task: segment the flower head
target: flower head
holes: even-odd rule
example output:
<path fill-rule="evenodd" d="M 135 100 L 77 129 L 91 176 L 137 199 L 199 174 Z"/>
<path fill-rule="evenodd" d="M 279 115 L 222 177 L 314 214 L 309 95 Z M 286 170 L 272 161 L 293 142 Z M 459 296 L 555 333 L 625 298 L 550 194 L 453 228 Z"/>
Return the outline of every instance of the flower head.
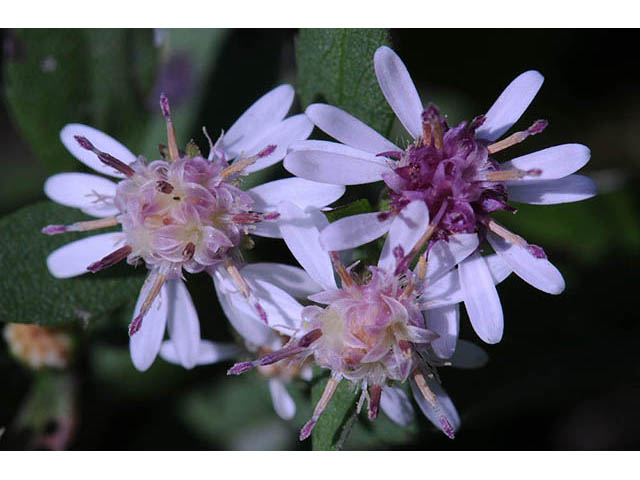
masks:
<path fill-rule="evenodd" d="M 43 327 L 29 324 L 7 323 L 4 328 L 3 333 L 12 354 L 22 362 L 31 368 L 38 369 L 43 367 L 64 368 L 69 364 L 72 353 L 72 337 L 62 329 L 55 327 Z"/>
<path fill-rule="evenodd" d="M 87 126 L 76 124 L 67 125 L 61 132 L 62 143 L 81 161 L 99 172 L 122 179 L 118 184 L 96 175 L 73 173 L 55 175 L 47 180 L 44 190 L 52 200 L 101 218 L 67 225 L 51 225 L 42 229 L 45 234 L 57 234 L 69 231 L 86 231 L 120 225 L 122 230 L 79 240 L 54 251 L 47 260 L 50 271 L 55 277 L 66 278 L 90 271 L 96 272 L 125 259 L 132 265 L 143 261 L 150 272 L 138 302 L 130 328 L 132 357 L 137 368 L 144 370 L 150 366 L 159 351 L 166 324 L 172 336 L 181 339 L 176 345 L 182 364 L 189 369 L 198 361 L 199 326 L 196 313 L 188 293 L 181 281 L 184 271 L 190 273 L 224 271 L 235 281 L 252 307 L 261 312 L 260 303 L 239 273 L 237 263 L 238 251 L 249 233 L 276 237 L 278 213 L 275 207 L 283 195 L 289 195 L 304 208 L 318 208 L 334 201 L 342 195 L 345 189 L 294 178 L 271 182 L 243 192 L 239 187 L 243 176 L 281 161 L 290 143 L 307 138 L 312 128 L 310 121 L 302 114 L 284 119 L 293 101 L 294 91 L 289 85 L 283 85 L 262 96 L 214 144 L 205 132 L 210 146 L 208 156 L 204 157 L 192 141 L 182 153 L 178 147 L 168 99 L 161 95 L 160 106 L 167 125 L 168 147 L 161 147 L 162 159 L 149 162 L 143 157 L 136 157 L 124 146 L 105 134 Z"/>
<path fill-rule="evenodd" d="M 589 148 L 576 144 L 559 145 L 498 164 L 494 155 L 544 130 L 548 122 L 540 120 L 528 128 L 497 141 L 519 118 L 531 102 L 544 80 L 538 72 L 530 71 L 521 74 L 506 88 L 486 114 L 450 127 L 435 105 L 424 107 L 406 68 L 398 56 L 388 47 L 380 47 L 373 58 L 379 84 L 389 104 L 413 139 L 406 148 L 400 148 L 349 114 L 329 105 L 312 105 L 305 111 L 315 125 L 341 142 L 307 141 L 294 145 L 284 164 L 289 171 L 304 178 L 328 183 L 357 184 L 384 181 L 389 191 L 389 210 L 378 214 L 365 214 L 344 218 L 322 231 L 321 242 L 327 250 L 344 250 L 372 241 L 388 232 L 393 218 L 403 212 L 412 202 L 421 201 L 428 207 L 430 227 L 428 247 L 441 240 L 449 241 L 461 234 L 478 234 L 480 242 L 486 239 L 517 275 L 538 289 L 555 295 L 564 290 L 563 276 L 548 260 L 542 248 L 530 244 L 495 221 L 490 214 L 500 210 L 515 212 L 511 202 L 546 204 L 578 201 L 595 195 L 595 187 L 591 179 L 572 174 L 588 162 L 590 155 Z M 476 253 L 460 259 L 460 279 L 468 312 L 475 330 L 484 341 L 494 344 L 501 339 L 503 319 L 501 306 L 486 261 Z"/>

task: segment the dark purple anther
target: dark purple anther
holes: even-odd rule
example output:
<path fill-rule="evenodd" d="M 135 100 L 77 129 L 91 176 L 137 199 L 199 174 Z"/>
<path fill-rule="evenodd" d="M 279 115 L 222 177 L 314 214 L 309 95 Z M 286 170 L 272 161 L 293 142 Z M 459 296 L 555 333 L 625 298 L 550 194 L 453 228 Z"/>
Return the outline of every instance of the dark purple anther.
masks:
<path fill-rule="evenodd" d="M 227 375 L 239 375 L 253 368 L 254 366 L 252 362 L 241 362 L 236 364 L 231 368 L 227 371 Z"/>
<path fill-rule="evenodd" d="M 67 227 L 64 225 L 51 225 L 44 227 L 41 231 L 41 233 L 48 235 L 54 235 L 63 233 L 67 231 Z"/>
<path fill-rule="evenodd" d="M 454 439 L 454 431 L 451 425 L 445 416 L 441 416 L 439 420 L 442 428 L 444 432 L 450 439 Z"/>
<path fill-rule="evenodd" d="M 163 116 L 166 118 L 164 119 L 170 120 L 171 113 L 170 108 L 169 101 L 165 94 L 161 92 L 160 97 L 160 104 Z"/>
<path fill-rule="evenodd" d="M 264 323 L 268 325 L 268 320 L 266 312 L 262 306 L 257 302 L 255 302 L 254 305 L 261 319 Z"/>
<path fill-rule="evenodd" d="M 434 124 L 438 122 L 440 118 L 440 113 L 438 108 L 434 104 L 429 104 L 427 108 L 423 111 L 422 115 L 422 119 L 424 123 Z"/>
<path fill-rule="evenodd" d="M 98 150 L 86 137 L 75 135 L 75 139 L 81 147 L 96 154 L 99 160 L 106 165 L 111 167 L 129 177 L 134 175 L 135 171 L 128 165 L 105 152 Z"/>
<path fill-rule="evenodd" d="M 540 176 L 542 173 L 542 169 L 538 168 L 534 168 L 526 171 L 526 175 L 529 176 Z"/>
<path fill-rule="evenodd" d="M 268 221 L 272 221 L 276 220 L 280 217 L 280 213 L 278 212 L 268 212 L 263 214 L 263 220 Z"/>
<path fill-rule="evenodd" d="M 184 249 L 182 253 L 185 260 L 189 260 L 194 257 L 195 249 L 195 244 L 191 242 L 188 242 Z"/>
<path fill-rule="evenodd" d="M 263 158 L 268 156 L 272 154 L 276 149 L 276 145 L 268 145 L 268 146 L 258 153 L 257 156 L 259 158 Z"/>
<path fill-rule="evenodd" d="M 85 149 L 90 151 L 94 151 L 96 150 L 92 143 L 85 137 L 76 135 L 74 137 L 75 139 L 81 147 Z"/>
<path fill-rule="evenodd" d="M 302 337 L 298 343 L 298 346 L 302 348 L 306 348 L 308 347 L 317 340 L 323 335 L 322 330 L 318 328 L 311 331 L 306 334 Z"/>
<path fill-rule="evenodd" d="M 310 436 L 315 425 L 316 425 L 317 421 L 313 419 L 310 419 L 302 428 L 299 437 L 300 441 L 304 440 Z"/>
<path fill-rule="evenodd" d="M 542 248 L 536 245 L 534 245 L 528 244 L 526 247 L 527 251 L 533 256 L 538 259 L 545 259 L 547 258 L 546 254 Z"/>
<path fill-rule="evenodd" d="M 160 180 L 156 182 L 156 189 L 160 192 L 166 194 L 170 194 L 173 192 L 174 188 L 170 183 L 164 180 Z"/>
<path fill-rule="evenodd" d="M 143 316 L 144 315 L 138 315 L 138 316 L 134 318 L 129 327 L 129 334 L 130 338 L 132 336 L 140 330 L 142 324 Z"/>
<path fill-rule="evenodd" d="M 403 152 L 399 151 L 385 151 L 387 152 L 382 152 L 375 155 L 378 156 L 382 156 L 394 159 L 395 160 L 400 160 L 402 157 Z"/>
<path fill-rule="evenodd" d="M 534 124 L 527 129 L 527 133 L 531 135 L 535 135 L 542 132 L 548 125 L 548 121 L 546 120 L 540 119 L 542 120 L 537 120 Z"/>
<path fill-rule="evenodd" d="M 469 125 L 469 129 L 473 132 L 483 125 L 486 119 L 486 115 L 479 115 L 472 120 Z"/>
<path fill-rule="evenodd" d="M 374 420 L 378 414 L 381 397 L 382 389 L 381 385 L 373 385 L 370 389 L 370 398 L 368 407 L 368 417 L 370 420 Z"/>
<path fill-rule="evenodd" d="M 128 245 L 125 245 L 106 256 L 100 260 L 91 264 L 87 268 L 88 271 L 95 273 L 101 270 L 112 266 L 126 258 L 132 251 L 132 247 Z"/>

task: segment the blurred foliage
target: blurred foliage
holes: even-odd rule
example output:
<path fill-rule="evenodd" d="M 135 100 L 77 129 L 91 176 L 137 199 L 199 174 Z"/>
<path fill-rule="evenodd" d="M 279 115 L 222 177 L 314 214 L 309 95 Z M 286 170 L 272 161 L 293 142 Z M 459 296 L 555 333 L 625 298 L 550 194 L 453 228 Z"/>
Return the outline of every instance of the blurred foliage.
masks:
<path fill-rule="evenodd" d="M 50 237 L 39 233 L 43 227 L 50 224 L 68 224 L 88 218 L 78 211 L 49 202 L 42 202 L 24 208 L 0 219 L 0 270 L 6 273 L 0 277 L 0 322 L 33 323 L 43 326 L 52 326 L 73 323 L 85 323 L 98 316 L 111 311 L 138 295 L 144 276 L 144 269 L 138 269 L 137 276 L 124 273 L 129 267 L 122 265 L 96 274 L 61 280 L 53 277 L 46 267 L 46 256 L 58 247 L 89 235 L 73 233 Z"/>
<path fill-rule="evenodd" d="M 342 108 L 384 135 L 389 135 L 394 116 L 378 85 L 373 66 L 373 55 L 376 49 L 382 45 L 390 45 L 389 31 L 385 29 L 302 29 L 296 42 L 296 52 L 298 71 L 298 87 L 302 103 L 305 107 L 320 98 L 325 102 Z"/>

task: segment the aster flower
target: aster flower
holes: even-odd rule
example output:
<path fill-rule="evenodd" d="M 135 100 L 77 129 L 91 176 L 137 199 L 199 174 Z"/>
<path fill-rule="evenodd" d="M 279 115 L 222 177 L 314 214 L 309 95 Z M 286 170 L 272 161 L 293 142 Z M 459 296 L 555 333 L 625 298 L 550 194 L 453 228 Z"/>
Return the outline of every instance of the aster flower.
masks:
<path fill-rule="evenodd" d="M 450 438 L 459 425 L 459 417 L 451 401 L 437 381 L 434 367 L 445 364 L 441 358 L 451 357 L 458 335 L 451 335 L 450 326 L 457 325 L 462 292 L 454 266 L 457 260 L 452 256 L 433 256 L 427 263 L 425 254 L 420 255 L 415 271 L 410 269 L 403 252 L 418 251 L 428 225 L 428 210 L 424 202 L 416 201 L 394 219 L 377 265 L 356 274 L 354 266 L 346 269 L 336 252 L 329 253 L 320 246 L 319 232 L 329 224 L 320 212 L 306 212 L 290 202 L 284 202 L 278 207 L 281 214 L 280 229 L 289 248 L 304 269 L 274 264 L 257 267 L 245 277 L 269 292 L 263 305 L 268 314 L 269 326 L 291 338 L 285 346 L 254 361 L 238 363 L 229 370 L 229 374 L 240 374 L 252 368 L 268 366 L 281 362 L 299 363 L 311 359 L 319 366 L 331 370 L 331 377 L 310 421 L 302 429 L 300 439 L 308 437 L 321 414 L 328 404 L 340 381 L 346 379 L 362 389 L 360 405 L 368 398 L 368 418 L 375 419 L 381 406 L 395 422 L 408 424 L 413 411 L 403 390 L 397 386 L 409 381 L 420 406 L 428 418 Z M 511 271 L 500 257 L 493 255 L 487 259 L 493 281 L 499 284 Z M 224 294 L 226 303 L 238 305 L 248 322 L 252 315 L 237 291 Z M 319 305 L 303 306 L 294 299 L 305 297 Z M 474 244 L 460 245 L 461 249 L 476 248 Z M 338 288 L 334 271 L 342 282 Z M 252 325 L 260 325 L 259 319 L 254 317 Z M 420 225 L 414 220 L 426 218 Z M 441 242 L 432 248 L 441 249 Z"/>
<path fill-rule="evenodd" d="M 58 327 L 43 327 L 29 324 L 7 323 L 4 328 L 3 333 L 11 354 L 23 363 L 33 369 L 39 369 L 44 367 L 57 368 L 66 368 L 71 360 L 73 345 L 71 334 Z"/>
<path fill-rule="evenodd" d="M 209 138 L 210 152 L 206 159 L 192 141 L 182 153 L 178 148 L 168 100 L 162 95 L 161 108 L 167 124 L 168 147 L 161 147 L 164 159 L 149 162 L 143 157 L 136 157 L 118 141 L 91 127 L 78 124 L 67 125 L 60 133 L 63 144 L 78 160 L 100 173 L 121 179 L 118 184 L 98 175 L 79 173 L 65 173 L 52 176 L 45 182 L 45 193 L 53 200 L 64 205 L 78 208 L 99 219 L 64 225 L 50 225 L 42 230 L 47 234 L 57 234 L 69 231 L 86 231 L 121 225 L 121 231 L 100 234 L 73 242 L 54 251 L 47 259 L 48 268 L 55 277 L 64 278 L 101 270 L 125 259 L 131 264 L 145 263 L 150 272 L 140 294 L 129 330 L 132 361 L 138 370 L 146 370 L 153 362 L 160 348 L 166 326 L 182 365 L 189 369 L 199 362 L 200 329 L 196 310 L 182 280 L 183 270 L 190 273 L 225 271 L 238 283 L 246 299 L 260 312 L 260 303 L 237 272 L 238 251 L 249 233 L 267 236 L 278 236 L 276 205 L 284 194 L 305 208 L 325 206 L 340 197 L 345 187 L 325 185 L 297 178 L 279 180 L 258 186 L 245 192 L 238 188 L 242 176 L 270 166 L 281 160 L 290 144 L 307 138 L 313 126 L 303 114 L 285 118 L 294 98 L 294 89 L 284 84 L 261 97 L 214 144 Z"/>
<path fill-rule="evenodd" d="M 562 275 L 548 260 L 542 248 L 530 244 L 495 221 L 490 214 L 502 210 L 515 212 L 509 201 L 537 204 L 554 204 L 582 200 L 595 195 L 595 185 L 589 178 L 573 174 L 588 162 L 591 153 L 587 147 L 577 144 L 563 144 L 499 163 L 493 155 L 542 131 L 548 123 L 540 119 L 530 127 L 498 141 L 517 121 L 533 99 L 543 82 L 543 77 L 537 71 L 526 71 L 510 83 L 486 114 L 451 128 L 434 105 L 424 108 L 407 70 L 398 56 L 389 47 L 381 47 L 375 52 L 374 65 L 379 84 L 389 104 L 414 141 L 405 148 L 400 148 L 354 117 L 333 106 L 318 104 L 308 106 L 306 113 L 315 125 L 342 143 L 322 141 L 305 141 L 293 146 L 284 163 L 286 169 L 300 177 L 331 184 L 352 185 L 384 181 L 389 191 L 390 208 L 386 212 L 350 216 L 336 222 L 322 232 L 321 241 L 327 250 L 340 250 L 357 246 L 374 240 L 388 231 L 392 221 L 414 201 L 423 201 L 428 207 L 431 219 L 430 244 L 442 240 L 448 242 L 462 234 L 478 234 L 481 240 L 485 239 L 517 275 L 536 288 L 551 294 L 560 294 L 566 287 Z M 503 317 L 501 305 L 485 259 L 476 252 L 462 259 L 459 266 L 459 279 L 472 325 L 482 340 L 488 343 L 500 342 L 503 331 Z"/>

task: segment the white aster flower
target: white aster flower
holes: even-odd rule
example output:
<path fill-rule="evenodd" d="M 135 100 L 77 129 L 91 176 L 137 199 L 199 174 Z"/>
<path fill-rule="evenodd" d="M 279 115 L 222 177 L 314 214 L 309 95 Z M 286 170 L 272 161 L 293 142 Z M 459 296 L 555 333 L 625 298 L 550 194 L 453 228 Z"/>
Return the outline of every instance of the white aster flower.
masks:
<path fill-rule="evenodd" d="M 498 224 L 489 214 L 498 210 L 516 211 L 506 202 L 511 201 L 535 204 L 551 204 L 572 202 L 589 198 L 595 194 L 595 185 L 589 178 L 573 174 L 588 162 L 591 152 L 584 145 L 568 144 L 552 147 L 499 164 L 490 156 L 543 130 L 547 123 L 541 119 L 524 131 L 515 133 L 502 140 L 496 141 L 514 125 L 531 102 L 542 84 L 544 78 L 537 71 L 526 71 L 510 83 L 486 114 L 450 128 L 435 106 L 424 108 L 408 72 L 400 58 L 389 47 L 381 47 L 375 52 L 374 65 L 379 84 L 390 106 L 414 141 L 406 148 L 400 148 L 354 117 L 333 106 L 318 104 L 308 106 L 306 113 L 316 126 L 342 143 L 311 140 L 294 145 L 284 162 L 284 167 L 299 177 L 330 184 L 352 185 L 384 181 L 389 189 L 390 212 L 356 215 L 342 219 L 322 231 L 321 242 L 325 248 L 332 251 L 355 247 L 376 239 L 388 231 L 394 218 L 415 201 L 422 201 L 428 205 L 433 229 L 431 242 L 443 240 L 450 243 L 460 235 L 481 235 L 517 275 L 536 288 L 551 294 L 560 294 L 566 287 L 562 275 L 547 259 L 544 251 Z M 460 258 L 459 277 L 468 313 L 476 333 L 487 343 L 499 343 L 503 333 L 503 316 L 500 301 L 485 258 L 470 251 L 466 257 Z"/>
<path fill-rule="evenodd" d="M 75 241 L 56 250 L 46 259 L 49 270 L 56 278 L 70 278 L 90 271 L 95 272 L 125 259 L 132 265 L 143 260 L 150 272 L 138 299 L 130 329 L 130 346 L 133 363 L 138 370 L 148 369 L 160 350 L 166 327 L 173 341 L 176 357 L 185 368 L 193 368 L 200 360 L 200 329 L 197 314 L 182 278 L 183 270 L 192 273 L 225 270 L 242 288 L 243 295 L 261 312 L 259 299 L 247 288 L 236 266 L 238 249 L 248 233 L 272 237 L 279 237 L 276 205 L 285 196 L 305 208 L 322 207 L 338 199 L 344 193 L 344 187 L 327 185 L 296 178 L 283 179 L 257 186 L 245 192 L 238 188 L 241 176 L 265 168 L 282 160 L 289 145 L 307 138 L 313 127 L 303 114 L 285 118 L 294 98 L 294 89 L 283 84 L 261 97 L 214 144 L 210 141 L 210 153 L 206 159 L 192 142 L 185 153 L 178 151 L 168 100 L 162 95 L 161 107 L 167 123 L 168 148 L 164 159 L 149 162 L 143 157 L 137 157 L 115 139 L 89 126 L 75 124 L 65 125 L 60 134 L 63 144 L 79 160 L 99 173 L 120 179 L 119 184 L 98 175 L 79 173 L 64 173 L 52 176 L 45 183 L 45 193 L 55 202 L 78 209 L 99 219 L 67 225 L 51 225 L 42 230 L 48 234 L 89 230 L 122 225 L 122 231 L 101 234 Z"/>
<path fill-rule="evenodd" d="M 228 373 L 239 374 L 251 368 L 269 366 L 281 361 L 295 364 L 311 358 L 318 366 L 331 370 L 331 377 L 311 419 L 301 432 L 301 439 L 308 436 L 341 380 L 345 378 L 362 388 L 361 404 L 368 397 L 369 418 L 375 418 L 380 406 L 396 423 L 405 424 L 411 420 L 413 411 L 404 391 L 396 386 L 409 380 L 422 410 L 435 425 L 451 438 L 459 425 L 459 417 L 450 399 L 438 384 L 433 367 L 444 364 L 443 359 L 451 357 L 456 347 L 459 324 L 458 304 L 464 298 L 455 267 L 458 256 L 476 248 L 478 240 L 463 242 L 446 251 L 456 255 L 432 255 L 428 263 L 422 254 L 415 271 L 409 269 L 403 252 L 417 252 L 430 222 L 415 222 L 429 216 L 425 202 L 414 202 L 394 220 L 377 265 L 357 275 L 342 265 L 336 252 L 330 254 L 320 245 L 319 234 L 329 223 L 319 211 L 306 212 L 291 202 L 284 202 L 278 207 L 281 214 L 280 228 L 283 238 L 303 269 L 279 264 L 250 264 L 241 271 L 256 290 L 263 289 L 263 305 L 271 328 L 291 338 L 285 346 L 257 360 L 236 364 Z M 228 281 L 226 291 L 218 291 L 221 303 L 238 310 L 227 314 L 236 328 L 250 330 L 258 340 L 257 328 L 264 329 L 259 317 L 241 301 L 241 295 Z M 511 269 L 496 255 L 486 257 L 494 283 L 498 283 L 509 275 Z M 320 305 L 303 306 L 295 298 L 307 298 Z M 442 243 L 437 243 L 431 248 L 441 253 Z M 341 287 L 337 285 L 334 270 L 341 279 Z M 266 339 L 270 332 L 263 330 L 262 334 Z"/>

